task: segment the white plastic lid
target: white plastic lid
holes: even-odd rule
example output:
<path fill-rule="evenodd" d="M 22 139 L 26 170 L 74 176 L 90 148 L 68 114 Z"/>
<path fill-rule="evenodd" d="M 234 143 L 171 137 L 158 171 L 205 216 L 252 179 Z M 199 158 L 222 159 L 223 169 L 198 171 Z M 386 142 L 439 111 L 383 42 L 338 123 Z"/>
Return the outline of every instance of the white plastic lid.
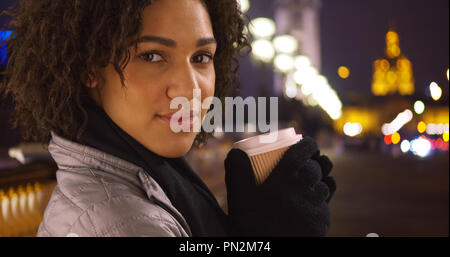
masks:
<path fill-rule="evenodd" d="M 284 129 L 244 139 L 233 144 L 233 148 L 239 149 L 247 153 L 248 156 L 252 156 L 290 146 L 295 144 L 303 138 L 301 134 L 296 134 L 295 129 L 293 128 Z M 272 143 L 262 143 L 261 137 L 270 135 L 271 134 L 277 137 L 276 141 Z"/>

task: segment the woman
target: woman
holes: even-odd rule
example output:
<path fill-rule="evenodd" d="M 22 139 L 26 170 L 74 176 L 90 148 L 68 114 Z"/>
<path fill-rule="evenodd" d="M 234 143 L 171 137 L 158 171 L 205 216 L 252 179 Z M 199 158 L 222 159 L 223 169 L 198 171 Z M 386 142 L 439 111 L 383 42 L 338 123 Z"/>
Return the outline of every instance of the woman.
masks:
<path fill-rule="evenodd" d="M 203 99 L 211 96 L 224 97 L 237 80 L 236 54 L 250 44 L 243 33 L 244 23 L 236 0 L 137 0 L 123 1 L 51 0 L 33 1 L 21 0 L 10 13 L 13 17 L 9 27 L 15 30 L 7 42 L 9 58 L 2 88 L 15 102 L 16 117 L 14 125 L 22 127 L 24 139 L 49 143 L 48 149 L 58 165 L 57 184 L 45 212 L 38 236 L 199 236 L 256 235 L 325 235 L 329 226 L 329 212 L 327 204 L 335 188 L 334 180 L 328 176 L 332 163 L 319 153 L 310 137 L 291 148 L 285 155 L 263 186 L 255 186 L 248 158 L 241 150 L 231 150 L 225 162 L 229 210 L 228 216 L 221 210 L 211 192 L 185 161 L 183 157 L 191 147 L 205 142 L 209 134 L 190 132 L 174 133 L 168 124 L 174 112 L 170 107 L 170 101 L 177 97 L 193 98 L 193 89 L 201 89 Z M 302 179 L 302 186 L 293 183 L 302 171 L 309 179 Z M 267 195 L 266 202 L 258 200 Z M 255 218 L 255 211 L 262 214 Z M 207 110 L 202 110 L 202 118 Z"/>

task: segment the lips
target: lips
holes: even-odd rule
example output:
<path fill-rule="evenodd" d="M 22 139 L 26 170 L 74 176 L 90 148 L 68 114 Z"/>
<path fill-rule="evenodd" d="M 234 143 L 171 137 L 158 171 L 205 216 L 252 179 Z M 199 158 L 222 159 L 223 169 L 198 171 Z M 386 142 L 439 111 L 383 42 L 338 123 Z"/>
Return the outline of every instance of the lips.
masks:
<path fill-rule="evenodd" d="M 178 120 L 178 125 L 183 125 L 183 120 L 185 120 L 187 126 L 192 127 L 194 122 L 194 116 L 193 112 L 184 112 L 186 113 L 182 113 Z M 174 113 L 170 113 L 161 115 L 157 114 L 156 116 L 160 119 L 164 121 L 166 123 L 170 125 L 171 119 L 172 121 L 172 117 L 176 112 L 172 112 Z"/>

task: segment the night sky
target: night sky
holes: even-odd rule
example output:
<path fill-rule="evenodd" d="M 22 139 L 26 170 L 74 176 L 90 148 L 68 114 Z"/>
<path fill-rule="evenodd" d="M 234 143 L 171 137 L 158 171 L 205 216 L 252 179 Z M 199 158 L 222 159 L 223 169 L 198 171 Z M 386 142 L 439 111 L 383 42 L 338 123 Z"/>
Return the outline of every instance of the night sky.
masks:
<path fill-rule="evenodd" d="M 425 90 L 433 80 L 443 88 L 443 101 L 448 103 L 449 86 L 445 73 L 449 65 L 449 0 L 431 0 L 427 1 L 407 0 L 322 0 L 321 19 L 322 69 L 322 73 L 328 78 L 330 85 L 336 89 L 346 105 L 346 100 L 352 93 L 362 97 L 371 95 L 370 87 L 372 72 L 372 64 L 375 59 L 384 57 L 385 37 L 391 23 L 400 36 L 400 47 L 402 51 L 410 60 L 413 66 L 413 73 L 415 80 L 416 96 L 424 96 Z M 336 72 L 339 65 L 345 65 L 350 68 L 351 76 L 345 80 L 339 78 Z"/>

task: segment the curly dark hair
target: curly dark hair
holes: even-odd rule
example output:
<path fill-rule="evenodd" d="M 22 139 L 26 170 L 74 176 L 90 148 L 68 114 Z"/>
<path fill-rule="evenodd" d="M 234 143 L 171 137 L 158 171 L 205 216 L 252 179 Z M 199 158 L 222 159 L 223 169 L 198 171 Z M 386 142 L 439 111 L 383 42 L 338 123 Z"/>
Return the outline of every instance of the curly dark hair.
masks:
<path fill-rule="evenodd" d="M 95 0 L 20 0 L 7 11 L 1 13 L 12 17 L 11 22 L 3 28 L 14 31 L 6 41 L 9 58 L 3 74 L 4 78 L 0 86 L 0 92 L 4 97 L 11 96 L 15 107 L 15 114 L 11 122 L 13 128 L 21 127 L 23 140 L 48 144 L 51 131 L 71 140 L 78 140 L 87 125 L 87 114 L 82 104 L 83 97 L 89 97 L 86 85 L 92 77 L 104 81 L 101 71 L 111 61 L 125 88 L 123 71 L 130 58 L 130 47 L 137 47 L 137 43 L 130 45 L 130 38 L 137 37 L 142 33 L 142 11 L 154 1 L 150 0 Z M 215 96 L 222 99 L 229 93 L 229 89 L 240 86 L 237 71 L 239 67 L 237 56 L 245 47 L 251 49 L 248 37 L 244 34 L 245 18 L 236 0 L 202 0 L 211 18 L 213 30 L 217 43 L 217 49 L 214 61 L 216 75 Z M 197 135 L 193 146 L 197 147 L 206 142 L 211 135 L 203 131 Z"/>

